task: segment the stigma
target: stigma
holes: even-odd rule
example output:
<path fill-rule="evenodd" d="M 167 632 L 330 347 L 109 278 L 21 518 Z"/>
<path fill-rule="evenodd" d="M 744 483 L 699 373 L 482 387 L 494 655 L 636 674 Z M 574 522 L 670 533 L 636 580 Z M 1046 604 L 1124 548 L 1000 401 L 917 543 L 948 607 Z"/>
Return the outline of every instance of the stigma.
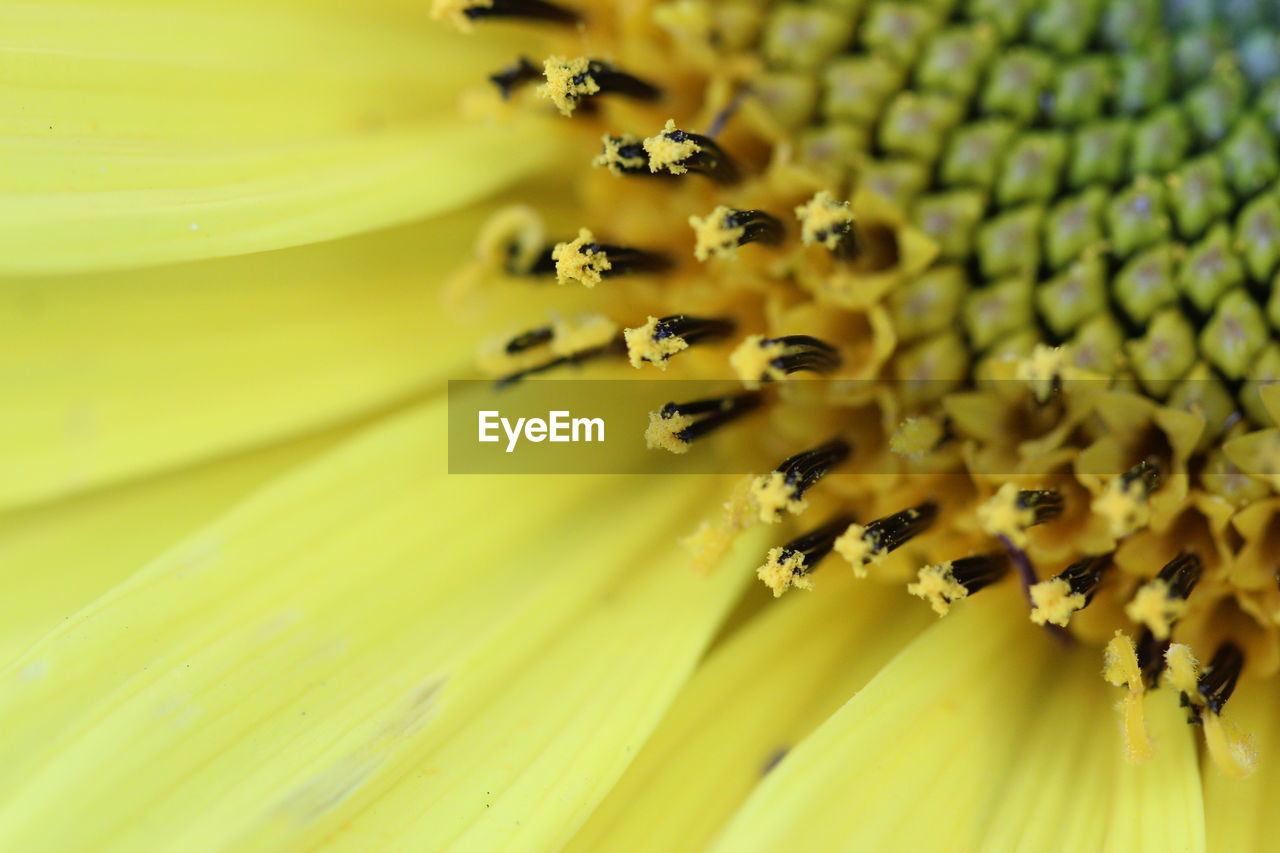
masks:
<path fill-rule="evenodd" d="M 560 319 L 549 325 L 535 327 L 517 334 L 482 353 L 480 361 L 483 370 L 498 377 L 497 387 L 505 387 L 530 376 L 568 365 L 578 364 L 609 355 L 621 353 L 621 340 L 617 324 L 602 315 L 587 315 L 579 318 Z"/>
<path fill-rule="evenodd" d="M 976 555 L 925 567 L 919 570 L 917 581 L 906 588 L 909 593 L 927 601 L 937 615 L 941 617 L 948 614 L 951 606 L 997 581 L 1007 573 L 1010 561 L 1004 551 L 986 554 Z"/>
<path fill-rule="evenodd" d="M 760 520 L 765 523 L 773 523 L 782 519 L 784 513 L 799 514 L 808 506 L 802 495 L 834 467 L 838 465 L 848 457 L 852 448 L 845 440 L 837 438 L 812 449 L 787 458 L 773 471 L 756 479 L 751 487 L 750 500 L 758 511 Z"/>
<path fill-rule="evenodd" d="M 677 454 L 686 453 L 692 442 L 749 413 L 761 404 L 761 394 L 754 392 L 747 392 L 736 396 L 705 399 L 683 403 L 668 402 L 658 411 L 649 413 L 649 425 L 645 433 L 646 442 L 649 449 L 661 448 Z"/>
<path fill-rule="evenodd" d="M 673 175 L 681 175 L 691 172 L 700 174 L 719 184 L 731 184 L 740 180 L 740 172 L 734 163 L 713 140 L 705 136 L 684 131 L 676 128 L 674 120 L 669 119 L 660 133 L 643 141 L 642 146 L 648 158 L 648 166 L 651 172 L 667 172 Z"/>
<path fill-rule="evenodd" d="M 766 561 L 757 571 L 757 577 L 771 589 L 775 598 L 779 597 L 791 587 L 808 590 L 812 589 L 813 583 L 809 576 L 820 561 L 830 553 L 837 537 L 853 521 L 850 517 L 842 515 L 780 547 L 771 548 L 766 557 Z"/>
<path fill-rule="evenodd" d="M 1061 627 L 1066 627 L 1074 613 L 1087 607 L 1101 583 L 1104 574 L 1111 561 L 1111 554 L 1084 556 L 1050 579 L 1033 585 L 1028 590 L 1033 605 L 1030 615 L 1031 621 L 1038 625 L 1052 624 Z"/>
<path fill-rule="evenodd" d="M 1059 517 L 1064 510 L 1064 500 L 1061 494 L 1054 490 L 1021 490 L 1013 483 L 1005 483 L 994 496 L 979 507 L 977 512 L 979 522 L 987 532 L 1007 539 L 1021 549 L 1028 544 L 1027 529 Z"/>
<path fill-rule="evenodd" d="M 635 272 L 660 271 L 669 265 L 668 260 L 660 254 L 624 247 L 598 243 L 590 230 L 581 228 L 575 240 L 557 244 L 550 255 L 554 261 L 557 282 L 562 285 L 576 280 L 587 288 L 593 288 L 606 277 Z"/>
<path fill-rule="evenodd" d="M 666 371 L 668 360 L 674 355 L 685 350 L 699 341 L 724 337 L 732 333 L 735 326 L 732 320 L 717 318 L 701 318 L 681 314 L 658 318 L 649 316 L 645 325 L 623 331 L 632 367 L 640 368 L 645 362 Z"/>
<path fill-rule="evenodd" d="M 824 190 L 817 193 L 808 202 L 795 208 L 795 214 L 801 225 L 801 238 L 804 245 L 822 245 L 838 257 L 851 258 L 857 254 L 858 243 L 854 229 L 854 217 L 848 201 L 837 202 L 830 191 Z"/>
<path fill-rule="evenodd" d="M 843 361 L 835 347 L 817 338 L 806 335 L 795 335 L 770 338 L 758 334 L 749 336 L 730 355 L 730 364 L 746 386 L 750 388 L 758 387 L 761 382 L 782 379 L 791 374 L 806 371 L 824 374 L 836 370 Z"/>
<path fill-rule="evenodd" d="M 735 258 L 738 247 L 754 242 L 766 245 L 775 245 L 781 242 L 783 234 L 782 224 L 775 218 L 762 210 L 739 210 L 720 205 L 705 217 L 690 216 L 689 223 L 695 232 L 696 240 L 694 253 L 697 260 L 704 261 L 714 257 Z"/>
<path fill-rule="evenodd" d="M 855 577 L 867 577 L 869 567 L 883 560 L 887 555 L 930 528 L 937 517 L 938 505 L 932 501 L 927 501 L 919 505 L 873 521 L 864 526 L 853 522 L 836 541 L 835 550 L 851 563 Z"/>
<path fill-rule="evenodd" d="M 539 95 L 548 99 L 555 105 L 562 115 L 570 116 L 585 98 L 606 94 L 618 94 L 639 100 L 655 100 L 661 96 L 661 90 L 655 86 L 620 70 L 603 61 L 584 57 L 568 58 L 553 55 L 544 61 L 543 74 L 546 81 L 538 90 Z"/>
<path fill-rule="evenodd" d="M 1110 482 L 1102 494 L 1092 501 L 1092 511 L 1108 520 L 1112 535 L 1117 539 L 1122 538 L 1147 525 L 1150 519 L 1149 497 L 1159 487 L 1161 479 L 1159 468 L 1149 461 L 1144 460 Z"/>
<path fill-rule="evenodd" d="M 1187 607 L 1187 599 L 1201 577 L 1203 567 L 1200 558 L 1192 552 L 1182 552 L 1163 567 L 1158 576 L 1140 587 L 1125 608 L 1126 616 L 1135 623 L 1143 624 L 1158 640 L 1166 640 L 1170 635 L 1173 624 L 1185 614 Z"/>

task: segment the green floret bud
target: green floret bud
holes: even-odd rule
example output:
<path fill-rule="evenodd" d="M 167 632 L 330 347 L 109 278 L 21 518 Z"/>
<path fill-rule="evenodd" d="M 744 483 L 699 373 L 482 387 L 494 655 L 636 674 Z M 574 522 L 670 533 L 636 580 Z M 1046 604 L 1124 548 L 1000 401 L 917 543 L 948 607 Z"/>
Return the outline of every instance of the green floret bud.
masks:
<path fill-rule="evenodd" d="M 928 8 L 906 2 L 885 2 L 881 1 L 871 8 L 867 18 L 860 29 L 861 42 L 872 52 L 880 52 L 905 66 L 913 63 L 930 35 L 939 27 L 939 16 Z"/>
<path fill-rule="evenodd" d="M 1255 281 L 1266 282 L 1280 260 L 1280 203 L 1274 194 L 1268 194 L 1253 201 L 1245 207 L 1236 221 L 1235 249 L 1243 255 L 1249 274 Z"/>
<path fill-rule="evenodd" d="M 1277 271 L 1276 275 L 1271 281 L 1268 289 L 1269 295 L 1268 302 L 1266 308 L 1266 316 L 1272 328 L 1280 331 L 1280 271 Z"/>
<path fill-rule="evenodd" d="M 1106 237 L 1102 222 L 1107 196 L 1104 190 L 1094 187 L 1079 195 L 1062 200 L 1050 211 L 1045 228 L 1045 248 L 1049 264 L 1056 269 L 1078 257 L 1087 250 L 1101 245 Z"/>
<path fill-rule="evenodd" d="M 1061 173 L 1067 157 L 1068 145 L 1064 134 L 1055 132 L 1026 133 L 1016 140 L 1004 161 L 997 188 L 997 198 L 1003 207 L 1027 201 L 1047 201 L 1052 199 L 1058 188 Z"/>
<path fill-rule="evenodd" d="M 1107 376 L 1115 375 L 1123 359 L 1124 333 L 1118 323 L 1108 314 L 1101 314 L 1086 322 L 1065 345 L 1068 356 L 1068 363 L 1079 369 Z"/>
<path fill-rule="evenodd" d="M 1179 259 L 1183 251 L 1181 247 L 1175 244 L 1166 243 L 1141 252 L 1129 261 L 1114 278 L 1113 291 L 1116 300 L 1129 318 L 1138 324 L 1144 324 L 1160 309 L 1177 301 L 1179 294 L 1177 286 L 1177 272 Z"/>
<path fill-rule="evenodd" d="M 914 345 L 896 358 L 894 366 L 900 396 L 908 407 L 937 401 L 962 383 L 968 372 L 970 355 L 962 336 L 954 330 L 947 330 Z"/>
<path fill-rule="evenodd" d="M 904 210 L 910 209 L 915 200 L 924 190 L 928 183 L 929 175 L 928 169 L 917 160 L 897 159 L 867 163 L 860 173 L 860 185 L 875 192 Z"/>
<path fill-rule="evenodd" d="M 1223 140 L 1243 111 L 1247 95 L 1247 83 L 1237 67 L 1229 61 L 1222 61 L 1215 64 L 1211 77 L 1193 89 L 1184 100 L 1185 108 L 1198 134 L 1203 141 L 1212 143 Z"/>
<path fill-rule="evenodd" d="M 1200 349 L 1204 356 L 1226 376 L 1231 379 L 1243 379 L 1247 369 L 1267 342 L 1269 333 L 1262 311 L 1243 288 L 1237 288 L 1219 300 L 1212 317 L 1200 334 Z"/>
<path fill-rule="evenodd" d="M 1134 49 L 1150 41 L 1156 34 L 1160 21 L 1162 12 L 1159 0 L 1110 0 L 1104 7 L 1101 25 L 1103 41 L 1112 48 L 1123 49 Z"/>
<path fill-rule="evenodd" d="M 1170 105 L 1161 108 L 1138 122 L 1133 128 L 1130 165 L 1131 172 L 1136 175 L 1170 172 L 1180 164 L 1190 149 L 1193 141 L 1192 132 L 1181 110 L 1174 106 Z"/>
<path fill-rule="evenodd" d="M 807 4 L 792 3 L 780 6 L 771 11 L 764 29 L 763 46 L 765 56 L 771 64 L 787 68 L 804 69 L 817 69 L 848 46 L 852 37 L 854 18 L 842 10 Z"/>
<path fill-rule="evenodd" d="M 825 94 L 823 101 L 823 112 L 829 120 L 848 120 L 869 124 L 875 122 L 890 99 L 903 86 L 903 73 L 897 66 L 880 56 L 860 56 L 837 59 L 827 66 L 824 74 Z"/>
<path fill-rule="evenodd" d="M 978 237 L 978 250 L 982 273 L 990 279 L 1013 274 L 1031 276 L 1035 274 L 1040 262 L 1040 230 L 1044 214 L 1043 207 L 1032 205 L 1001 214 L 987 221 L 981 226 Z"/>
<path fill-rule="evenodd" d="M 971 26 L 955 27 L 945 30 L 933 38 L 927 46 L 922 60 L 916 68 L 916 82 L 923 87 L 967 98 L 975 91 L 995 47 L 995 36 L 992 27 L 976 24 Z"/>
<path fill-rule="evenodd" d="M 1013 277 L 971 292 L 967 295 L 963 311 L 965 326 L 971 343 L 975 350 L 984 350 L 997 340 L 1013 333 L 1033 326 L 1034 318 L 1032 303 L 1033 288 L 1030 280 L 1022 277 Z"/>
<path fill-rule="evenodd" d="M 1280 343 L 1268 342 L 1247 372 L 1249 378 L 1239 392 L 1239 400 L 1246 413 L 1255 423 L 1265 426 L 1275 425 L 1262 401 L 1260 393 L 1262 388 L 1280 381 Z"/>
<path fill-rule="evenodd" d="M 1211 223 L 1230 211 L 1235 203 L 1228 186 L 1222 162 L 1216 155 L 1208 154 L 1192 160 L 1168 177 L 1168 181 L 1174 217 L 1180 236 L 1189 239 L 1199 237 Z"/>
<path fill-rule="evenodd" d="M 912 341 L 940 332 L 953 326 L 965 294 L 972 288 L 963 267 L 956 265 L 935 266 L 892 291 L 889 304 L 895 331 L 902 341 Z"/>
<path fill-rule="evenodd" d="M 1119 182 L 1127 173 L 1127 162 L 1132 132 L 1132 124 L 1123 120 L 1112 120 L 1093 123 L 1082 128 L 1075 135 L 1071 161 L 1068 171 L 1068 181 L 1073 188 L 1081 188 L 1094 184 L 1112 185 Z"/>
<path fill-rule="evenodd" d="M 787 129 L 798 129 L 810 122 L 815 112 L 818 96 L 818 84 L 811 75 L 800 72 L 764 72 L 752 80 L 752 92 L 766 108 L 770 117 Z"/>
<path fill-rule="evenodd" d="M 1032 16 L 1030 34 L 1034 41 L 1062 55 L 1077 54 L 1087 46 L 1097 26 L 1100 5 L 1099 0 L 1043 0 Z"/>
<path fill-rule="evenodd" d="M 987 199 L 982 192 L 975 190 L 959 190 L 946 193 L 927 196 L 919 200 L 916 205 L 914 220 L 922 230 L 938 243 L 940 258 L 951 260 L 963 260 L 973 252 L 975 230 L 985 211 Z"/>
<path fill-rule="evenodd" d="M 970 19 L 990 22 L 996 29 L 1000 37 L 1005 41 L 1012 40 L 1021 32 L 1030 13 L 1036 7 L 1036 0 L 969 0 L 967 7 Z"/>
<path fill-rule="evenodd" d="M 1211 72 L 1217 59 L 1227 47 L 1226 41 L 1220 33 L 1206 25 L 1198 25 L 1181 31 L 1175 39 L 1173 62 L 1174 67 L 1180 81 L 1185 84 L 1192 84 L 1208 76 Z"/>
<path fill-rule="evenodd" d="M 1190 248 L 1184 258 L 1179 277 L 1179 286 L 1184 295 L 1201 311 L 1207 313 L 1220 296 L 1244 281 L 1244 269 L 1231 245 L 1230 230 L 1226 224 L 1219 224 L 1201 241 Z"/>
<path fill-rule="evenodd" d="M 1237 57 L 1242 72 L 1253 86 L 1261 86 L 1270 81 L 1280 78 L 1280 32 L 1261 30 L 1248 34 L 1238 48 Z"/>
<path fill-rule="evenodd" d="M 1256 98 L 1255 105 L 1258 115 L 1272 132 L 1280 134 L 1280 80 L 1276 80 L 1265 87 Z"/>
<path fill-rule="evenodd" d="M 953 134 L 949 147 L 942 163 L 942 180 L 950 186 L 972 186 L 987 188 L 994 187 L 1002 155 L 1013 138 L 1016 131 L 1012 122 L 1001 120 L 985 120 L 961 127 Z"/>
<path fill-rule="evenodd" d="M 879 142 L 884 149 L 892 153 L 912 156 L 931 162 L 939 156 L 943 145 L 952 128 L 960 121 L 963 105 L 949 96 L 905 91 L 896 95 L 889 105 L 880 123 Z"/>
<path fill-rule="evenodd" d="M 1035 296 L 1040 315 L 1054 334 L 1062 338 L 1089 319 L 1107 311 L 1106 265 L 1097 254 L 1083 258 L 1071 265 L 1065 272 L 1037 288 Z"/>
<path fill-rule="evenodd" d="M 1228 177 L 1236 191 L 1243 196 L 1251 196 L 1274 182 L 1280 174 L 1280 160 L 1277 156 L 1275 136 L 1267 129 L 1263 121 L 1256 116 L 1247 116 L 1238 123 L 1222 149 L 1222 155 Z"/>
<path fill-rule="evenodd" d="M 1167 102 L 1172 87 L 1171 58 L 1167 44 L 1160 42 L 1140 52 L 1123 54 L 1118 60 L 1118 81 L 1115 97 L 1116 105 L 1120 111 L 1129 114 L 1141 114 Z"/>
<path fill-rule="evenodd" d="M 1056 122 L 1068 124 L 1077 124 L 1095 119 L 1102 113 L 1104 105 L 1113 85 L 1115 71 L 1110 58 L 1103 56 L 1093 56 L 1075 61 L 1060 72 L 1057 85 L 1053 92 L 1051 113 Z"/>
<path fill-rule="evenodd" d="M 975 379 L 979 384 L 995 381 L 999 383 L 996 387 L 1008 388 L 1002 377 L 1007 376 L 1007 372 L 998 372 L 994 369 L 1001 362 L 1020 362 L 1031 356 L 1037 344 L 1043 343 L 1038 331 L 1033 328 L 1020 330 L 1004 337 L 994 344 L 980 358 L 973 371 Z"/>
<path fill-rule="evenodd" d="M 1197 354 L 1194 329 L 1177 308 L 1167 308 L 1155 316 L 1143 337 L 1127 341 L 1124 347 L 1130 363 L 1145 390 L 1154 397 L 1163 399 L 1177 381 L 1183 377 L 1195 362 Z"/>
<path fill-rule="evenodd" d="M 1170 220 L 1166 211 L 1165 190 L 1163 182 L 1147 177 L 1139 177 L 1126 189 L 1113 198 L 1107 208 L 1107 218 L 1112 247 L 1119 256 L 1126 257 L 1137 250 L 1161 241 L 1167 236 L 1171 226 Z"/>
<path fill-rule="evenodd" d="M 1035 120 L 1041 109 L 1041 95 L 1053 83 L 1054 61 L 1046 54 L 1027 48 L 1014 48 L 1003 55 L 992 67 L 981 97 L 981 105 L 984 112 L 1008 115 L 1025 125 Z"/>
<path fill-rule="evenodd" d="M 1204 429 L 1198 440 L 1197 450 L 1207 450 L 1225 431 L 1236 409 L 1236 404 L 1230 392 L 1210 367 L 1203 362 L 1198 362 L 1174 388 L 1166 401 L 1169 406 L 1186 411 L 1200 418 L 1204 423 Z"/>
<path fill-rule="evenodd" d="M 797 146 L 800 156 L 826 180 L 832 183 L 842 183 L 850 171 L 860 160 L 860 152 L 866 150 L 870 131 L 861 125 L 839 122 L 804 131 L 798 139 Z"/>

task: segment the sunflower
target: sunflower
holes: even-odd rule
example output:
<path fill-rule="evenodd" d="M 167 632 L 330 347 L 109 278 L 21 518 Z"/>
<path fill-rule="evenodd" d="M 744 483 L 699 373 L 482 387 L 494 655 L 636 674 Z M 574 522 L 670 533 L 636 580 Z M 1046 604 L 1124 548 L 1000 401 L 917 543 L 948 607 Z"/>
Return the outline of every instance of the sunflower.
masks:
<path fill-rule="evenodd" d="M 1270 3 L 1181 0 L 737 0 L 574 4 L 542 0 L 214 3 L 60 1 L 4 9 L 4 193 L 0 197 L 3 435 L 0 560 L 4 570 L 0 848 L 17 850 L 646 849 L 1265 850 L 1270 842 L 1280 607 L 1275 476 L 1280 247 L 1280 20 Z M 710 454 L 772 460 L 746 477 L 448 475 L 446 379 L 479 370 L 508 385 L 561 375 L 718 381 L 723 392 L 636 412 L 636 441 L 690 463 Z"/>

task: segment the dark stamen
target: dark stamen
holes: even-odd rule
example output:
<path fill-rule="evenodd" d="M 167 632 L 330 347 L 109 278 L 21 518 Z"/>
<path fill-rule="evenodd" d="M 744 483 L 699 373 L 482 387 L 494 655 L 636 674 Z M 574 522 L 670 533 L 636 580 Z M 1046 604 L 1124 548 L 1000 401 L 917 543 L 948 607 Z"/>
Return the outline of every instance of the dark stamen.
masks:
<path fill-rule="evenodd" d="M 1031 511 L 1031 520 L 1026 526 L 1035 526 L 1049 521 L 1061 516 L 1064 510 L 1065 502 L 1063 496 L 1055 490 L 1020 490 L 1015 500 L 1018 508 Z"/>
<path fill-rule="evenodd" d="M 1088 606 L 1101 583 L 1105 571 L 1111 563 L 1112 555 L 1108 554 L 1086 556 L 1070 565 L 1054 578 L 1064 581 L 1068 586 L 1071 593 L 1084 596 L 1084 604 L 1080 609 Z"/>
<path fill-rule="evenodd" d="M 734 320 L 723 318 L 701 318 L 680 314 L 660 318 L 655 325 L 652 334 L 653 340 L 657 341 L 674 336 L 681 338 L 690 344 L 702 340 L 726 337 L 734 331 L 735 325 Z"/>
<path fill-rule="evenodd" d="M 665 171 L 654 172 L 649 166 L 649 157 L 640 137 L 629 136 L 606 136 L 603 146 L 603 154 L 594 161 L 596 165 L 607 166 L 614 174 L 627 175 L 640 175 L 661 178 L 673 178 L 677 176 Z"/>
<path fill-rule="evenodd" d="M 872 554 L 890 553 L 929 528 L 938 516 L 938 504 L 930 500 L 919 505 L 873 521 L 866 525 L 862 538 L 869 544 Z"/>
<path fill-rule="evenodd" d="M 595 95 L 606 94 L 618 94 L 640 100 L 655 100 L 661 97 L 662 91 L 656 86 L 622 71 L 606 62 L 592 59 L 588 61 L 587 70 L 571 79 L 575 85 L 581 85 L 589 75 L 600 88 Z"/>
<path fill-rule="evenodd" d="M 660 253 L 607 244 L 587 243 L 578 248 L 581 254 L 589 254 L 596 252 L 604 252 L 612 267 L 601 273 L 601 277 L 610 277 L 618 275 L 641 272 L 659 272 L 669 269 L 672 264 L 668 257 Z"/>
<path fill-rule="evenodd" d="M 554 336 L 554 329 L 550 325 L 530 330 L 514 337 L 505 345 L 505 352 L 509 354 L 515 354 L 551 341 Z"/>
<path fill-rule="evenodd" d="M 1162 568 L 1157 577 L 1168 585 L 1169 595 L 1176 598 L 1185 599 L 1189 596 L 1201 577 L 1203 566 L 1199 557 L 1194 553 L 1187 551 L 1183 551 Z"/>
<path fill-rule="evenodd" d="M 1143 493 L 1148 496 L 1158 489 L 1162 480 L 1160 468 L 1152 460 L 1143 460 L 1121 475 L 1121 481 L 1126 489 L 1136 482 L 1141 483 Z"/>
<path fill-rule="evenodd" d="M 779 562 L 784 562 L 794 554 L 801 554 L 804 563 L 793 572 L 798 575 L 808 574 L 814 570 L 819 562 L 831 552 L 835 541 L 853 521 L 852 517 L 842 514 L 819 527 L 790 541 L 783 546 Z"/>
<path fill-rule="evenodd" d="M 786 374 L 804 371 L 819 373 L 828 373 L 838 368 L 842 362 L 839 353 L 833 346 L 821 340 L 807 335 L 794 335 L 764 340 L 761 345 L 780 343 L 786 347 L 786 351 L 771 361 L 771 365 Z"/>
<path fill-rule="evenodd" d="M 1232 694 L 1242 670 L 1244 662 L 1244 655 L 1242 650 L 1232 642 L 1228 641 L 1220 645 L 1198 681 L 1198 690 L 1206 705 L 1215 713 L 1219 713 Z"/>
<path fill-rule="evenodd" d="M 1161 640 L 1156 637 L 1149 628 L 1144 628 L 1135 645 L 1135 649 L 1139 668 L 1142 674 L 1144 683 L 1148 689 L 1155 689 L 1159 683 L 1159 678 L 1166 665 L 1165 653 L 1168 649 L 1171 643 L 1170 639 Z"/>
<path fill-rule="evenodd" d="M 999 580 L 1007 573 L 1010 564 L 1007 554 L 1002 551 L 961 558 L 950 562 L 950 572 L 953 578 L 971 594 L 975 593 Z"/>
<path fill-rule="evenodd" d="M 489 76 L 489 80 L 493 82 L 499 89 L 503 99 L 507 100 L 516 89 L 528 83 L 541 79 L 542 72 L 525 57 L 520 57 L 515 63 Z"/>
<path fill-rule="evenodd" d="M 764 211 L 751 209 L 745 210 L 729 210 L 724 219 L 724 226 L 728 229 L 744 228 L 743 234 L 737 239 L 738 245 L 745 245 L 749 243 L 756 242 L 766 245 L 775 245 L 781 242 L 784 234 L 784 227 L 780 221 Z"/>
<path fill-rule="evenodd" d="M 463 15 L 472 20 L 487 18 L 502 18 L 507 17 L 569 25 L 578 23 L 581 18 L 577 12 L 540 0 L 493 0 L 487 5 L 474 5 L 464 10 Z"/>
<path fill-rule="evenodd" d="M 756 392 L 748 392 L 733 396 L 699 400 L 682 403 L 668 402 L 660 411 L 661 418 L 668 419 L 678 414 L 702 419 L 675 434 L 676 438 L 682 442 L 689 443 L 748 413 L 758 407 L 762 400 L 762 395 Z"/>
<path fill-rule="evenodd" d="M 696 144 L 700 150 L 681 160 L 676 161 L 676 165 L 703 175 L 720 184 L 735 184 L 741 177 L 739 169 L 723 150 L 709 137 L 676 129 L 661 132 L 664 137 L 678 143 L 690 141 Z"/>
<path fill-rule="evenodd" d="M 580 364 L 601 357 L 626 353 L 621 336 L 606 344 L 555 358 L 547 362 L 507 375 L 496 380 L 495 385 L 499 389 L 510 386 L 527 377 L 565 366 Z"/>
<path fill-rule="evenodd" d="M 851 452 L 851 445 L 842 439 L 836 438 L 810 450 L 791 456 L 778 465 L 774 470 L 783 475 L 785 482 L 790 489 L 792 497 L 797 500 L 832 468 L 844 461 Z"/>

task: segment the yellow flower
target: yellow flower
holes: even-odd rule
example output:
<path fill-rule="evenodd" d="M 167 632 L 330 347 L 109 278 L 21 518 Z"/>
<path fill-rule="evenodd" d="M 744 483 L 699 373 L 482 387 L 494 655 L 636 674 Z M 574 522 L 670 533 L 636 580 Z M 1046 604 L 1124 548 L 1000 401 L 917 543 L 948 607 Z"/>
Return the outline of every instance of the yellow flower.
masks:
<path fill-rule="evenodd" d="M 0 197 L 0 563 L 8 580 L 0 612 L 0 850 L 570 849 L 575 850 L 1266 850 L 1273 833 L 1280 600 L 1275 561 L 1275 270 L 1280 263 L 1280 26 L 1261 8 L 1190 3 L 971 0 L 569 4 L 538 0 L 438 0 L 433 11 L 471 36 L 433 22 L 422 3 L 59 1 L 4 11 Z M 723 398 L 673 401 L 650 415 L 649 444 L 683 464 L 713 446 L 782 460 L 750 477 L 448 475 L 446 378 L 470 376 L 477 366 L 509 384 L 574 363 L 590 374 L 726 380 Z"/>

